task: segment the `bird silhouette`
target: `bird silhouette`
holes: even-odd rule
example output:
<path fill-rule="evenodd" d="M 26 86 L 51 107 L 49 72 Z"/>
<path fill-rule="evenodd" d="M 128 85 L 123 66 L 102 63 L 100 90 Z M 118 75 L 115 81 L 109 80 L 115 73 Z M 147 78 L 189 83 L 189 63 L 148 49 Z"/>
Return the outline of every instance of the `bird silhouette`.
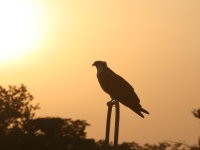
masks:
<path fill-rule="evenodd" d="M 148 114 L 150 113 L 142 107 L 140 104 L 140 102 L 139 98 L 135 92 L 134 91 L 133 87 L 123 78 L 114 72 L 108 67 L 106 62 L 104 61 L 95 61 L 92 66 L 95 66 L 97 69 L 97 78 L 101 87 L 106 93 L 110 95 L 111 99 L 112 100 L 116 100 L 123 104 L 132 110 L 136 113 L 143 118 L 144 118 L 144 114 L 143 116 L 142 112 Z"/>

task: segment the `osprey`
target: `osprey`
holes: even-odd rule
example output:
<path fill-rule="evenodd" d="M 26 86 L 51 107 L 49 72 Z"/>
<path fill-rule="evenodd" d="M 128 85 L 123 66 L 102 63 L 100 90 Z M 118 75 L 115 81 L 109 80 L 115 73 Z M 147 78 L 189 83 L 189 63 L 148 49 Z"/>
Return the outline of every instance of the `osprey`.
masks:
<path fill-rule="evenodd" d="M 141 112 L 148 114 L 150 113 L 147 110 L 143 109 L 141 105 L 140 106 L 140 101 L 138 97 L 134 91 L 133 87 L 124 79 L 120 76 L 118 75 L 114 72 L 108 67 L 107 68 L 107 63 L 103 61 L 95 61 L 92 66 L 95 66 L 97 69 L 97 77 L 101 87 L 106 93 L 110 95 L 111 99 L 112 100 L 116 100 L 120 102 L 131 109 L 132 110 L 143 118 L 144 118 L 144 116 Z"/>

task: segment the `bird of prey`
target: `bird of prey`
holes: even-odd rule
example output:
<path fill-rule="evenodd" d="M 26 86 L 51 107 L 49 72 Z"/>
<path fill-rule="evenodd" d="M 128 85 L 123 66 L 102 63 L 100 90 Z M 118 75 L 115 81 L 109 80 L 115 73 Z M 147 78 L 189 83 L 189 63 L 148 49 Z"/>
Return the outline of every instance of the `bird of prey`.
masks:
<path fill-rule="evenodd" d="M 106 62 L 104 61 L 95 61 L 92 66 L 95 66 L 97 69 L 97 76 L 99 83 L 101 87 L 106 93 L 110 95 L 111 99 L 112 100 L 116 100 L 120 102 L 132 110 L 136 113 L 143 118 L 144 118 L 144 115 L 142 113 L 142 112 L 148 114 L 150 113 L 142 107 L 140 104 L 140 101 L 138 97 L 134 91 L 133 87 L 123 78 L 114 72 L 108 67 Z"/>

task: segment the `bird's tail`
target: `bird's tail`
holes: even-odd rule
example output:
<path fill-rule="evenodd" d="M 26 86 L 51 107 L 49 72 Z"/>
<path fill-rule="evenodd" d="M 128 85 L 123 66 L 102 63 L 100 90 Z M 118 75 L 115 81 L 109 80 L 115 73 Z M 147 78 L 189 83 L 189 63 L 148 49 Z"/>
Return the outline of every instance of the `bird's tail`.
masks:
<path fill-rule="evenodd" d="M 133 111 L 143 118 L 144 118 L 144 115 L 139 111 L 133 110 Z"/>
<path fill-rule="evenodd" d="M 136 113 L 143 118 L 144 118 L 144 114 L 143 116 L 142 112 L 148 114 L 149 114 L 149 112 L 141 107 L 139 108 L 131 107 L 132 110 Z"/>
<path fill-rule="evenodd" d="M 140 108 L 140 112 L 141 111 L 145 113 L 148 114 L 150 113 L 146 110 L 142 108 Z"/>

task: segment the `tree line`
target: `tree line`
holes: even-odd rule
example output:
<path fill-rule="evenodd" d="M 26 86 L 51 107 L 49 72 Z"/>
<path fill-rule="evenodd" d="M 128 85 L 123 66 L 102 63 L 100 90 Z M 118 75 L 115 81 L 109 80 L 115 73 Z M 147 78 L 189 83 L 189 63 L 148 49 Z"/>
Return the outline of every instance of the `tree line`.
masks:
<path fill-rule="evenodd" d="M 8 86 L 7 88 L 0 86 L 0 150 L 105 150 L 104 140 L 96 141 L 93 139 L 89 139 L 85 136 L 87 134 L 85 130 L 89 125 L 86 120 L 74 120 L 70 118 L 52 117 L 36 117 L 35 114 L 36 110 L 39 109 L 39 104 L 33 105 L 32 102 L 34 98 L 32 94 L 27 90 L 26 86 L 22 85 L 18 86 Z M 187 148 L 193 150 L 200 150 L 200 138 L 199 140 L 199 145 L 194 146 L 190 146 L 183 143 L 175 143 L 163 142 L 156 144 L 147 144 L 141 145 L 135 142 L 126 142 L 119 144 L 117 150 L 166 150 L 169 148 L 175 150 L 183 150 Z M 193 115 L 200 120 L 200 108 L 192 111 Z M 113 149 L 112 143 L 109 149 Z"/>

